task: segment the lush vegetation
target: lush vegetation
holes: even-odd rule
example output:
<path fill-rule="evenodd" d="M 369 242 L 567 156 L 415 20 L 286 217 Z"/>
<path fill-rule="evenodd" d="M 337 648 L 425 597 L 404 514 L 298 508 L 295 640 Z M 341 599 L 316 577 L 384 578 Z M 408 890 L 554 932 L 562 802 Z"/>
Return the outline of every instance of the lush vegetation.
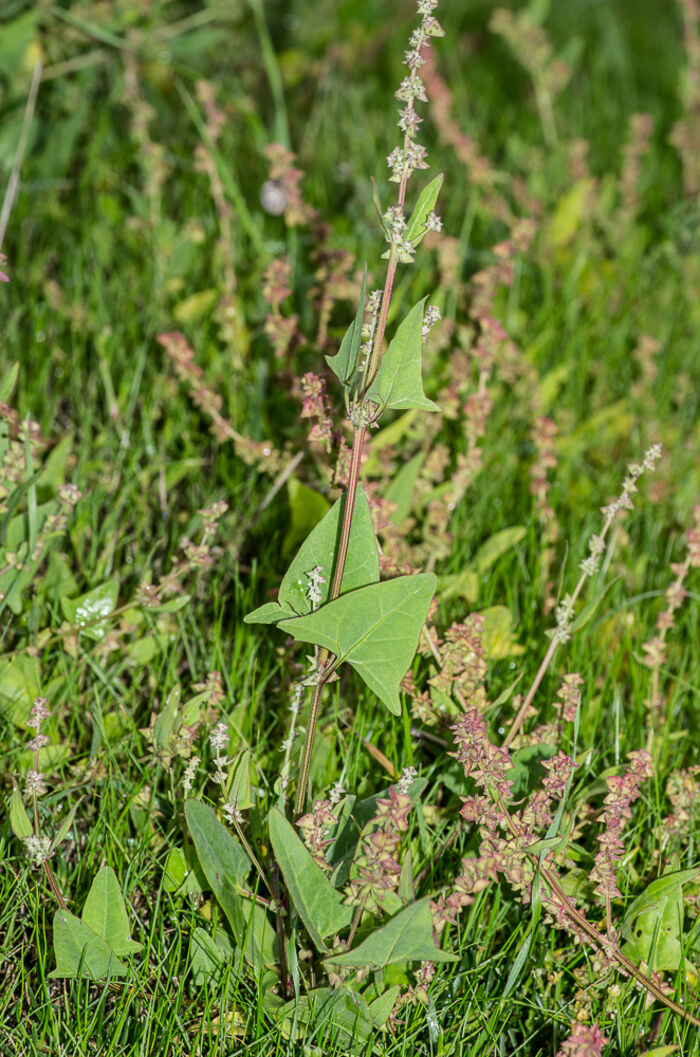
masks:
<path fill-rule="evenodd" d="M 700 513 L 699 338 L 700 11 L 695 0 L 618 2 L 418 5 L 242 2 L 7 2 L 0 9 L 0 288 L 3 324 L 0 369 L 0 729 L 2 736 L 0 843 L 0 1052 L 5 1054 L 365 1053 L 651 1055 L 698 1054 L 698 724 Z"/>

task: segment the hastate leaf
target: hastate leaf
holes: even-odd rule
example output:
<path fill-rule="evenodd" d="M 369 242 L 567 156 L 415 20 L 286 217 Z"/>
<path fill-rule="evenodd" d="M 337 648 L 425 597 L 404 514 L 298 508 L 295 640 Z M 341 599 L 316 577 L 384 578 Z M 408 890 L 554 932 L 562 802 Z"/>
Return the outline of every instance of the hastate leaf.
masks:
<path fill-rule="evenodd" d="M 311 938 L 318 950 L 324 952 L 329 950 L 324 942 L 325 937 L 335 935 L 350 924 L 354 908 L 344 905 L 342 895 L 333 887 L 292 826 L 277 808 L 272 808 L 269 818 L 269 831 L 272 847 L 295 906 Z"/>
<path fill-rule="evenodd" d="M 341 663 L 347 661 L 393 714 L 400 715 L 399 685 L 413 658 L 436 586 L 436 577 L 431 573 L 400 577 L 361 588 L 337 599 L 306 616 L 280 622 L 279 627 L 299 641 L 315 644 L 328 649 Z"/>
<path fill-rule="evenodd" d="M 343 337 L 340 348 L 336 354 L 325 357 L 327 363 L 345 389 L 350 388 L 358 366 L 357 360 L 361 342 L 365 300 L 367 271 L 365 265 L 362 282 L 360 298 L 355 318 Z"/>
<path fill-rule="evenodd" d="M 313 608 L 307 594 L 309 579 L 307 574 L 320 565 L 325 583 L 320 584 L 320 606 L 328 600 L 346 500 L 344 495 L 333 506 L 312 531 L 299 549 L 281 583 L 277 602 L 265 604 L 243 618 L 248 623 L 277 623 L 284 619 L 310 614 Z M 358 486 L 354 509 L 346 562 L 341 589 L 341 595 L 379 580 L 379 561 L 375 537 L 366 496 L 362 487 Z"/>
<path fill-rule="evenodd" d="M 54 915 L 53 930 L 53 941 L 57 967 L 49 974 L 50 978 L 73 978 L 80 975 L 100 980 L 110 977 L 122 977 L 128 975 L 127 967 L 116 955 L 108 943 L 94 932 L 89 926 L 66 910 L 60 910 Z"/>
<path fill-rule="evenodd" d="M 455 962 L 458 957 L 435 946 L 433 935 L 433 924 L 430 909 L 430 898 L 426 897 L 401 910 L 384 925 L 375 930 L 355 948 L 343 954 L 333 955 L 326 959 L 327 964 L 346 967 L 366 967 L 376 971 L 390 964 L 411 961 Z"/>
<path fill-rule="evenodd" d="M 141 949 L 141 944 L 131 939 L 128 918 L 121 890 L 115 872 L 109 867 L 104 867 L 94 879 L 81 915 L 83 923 L 93 930 L 111 949 L 117 955 L 126 955 Z"/>
<path fill-rule="evenodd" d="M 428 411 L 438 411 L 439 407 L 425 396 L 422 381 L 422 333 L 424 308 L 427 296 L 412 308 L 398 328 L 394 337 L 382 358 L 377 374 L 366 395 L 380 405 L 382 411 L 386 408 L 401 410 L 416 408 Z"/>

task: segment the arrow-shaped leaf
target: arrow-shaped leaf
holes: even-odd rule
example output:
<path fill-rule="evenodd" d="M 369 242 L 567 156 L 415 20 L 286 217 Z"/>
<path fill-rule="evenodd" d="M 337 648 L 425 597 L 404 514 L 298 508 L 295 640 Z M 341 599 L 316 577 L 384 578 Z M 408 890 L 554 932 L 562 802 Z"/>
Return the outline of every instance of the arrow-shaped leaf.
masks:
<path fill-rule="evenodd" d="M 311 614 L 312 608 L 307 592 L 309 580 L 307 574 L 319 565 L 326 582 L 320 585 L 320 606 L 327 602 L 330 590 L 346 497 L 342 496 L 315 527 L 303 543 L 283 579 L 279 589 L 278 602 L 268 603 L 243 618 L 248 623 L 276 623 L 282 619 Z M 341 595 L 379 580 L 379 562 L 376 543 L 367 500 L 363 489 L 359 485 L 355 502 L 346 562 L 341 589 Z"/>
<path fill-rule="evenodd" d="M 116 875 L 110 867 L 104 867 L 95 877 L 82 912 L 82 922 L 90 928 L 118 955 L 126 955 L 141 949 L 142 945 L 131 939 L 128 918 L 122 894 Z"/>
<path fill-rule="evenodd" d="M 329 964 L 350 967 L 368 967 L 373 970 L 378 970 L 388 965 L 408 961 L 454 962 L 458 960 L 457 956 L 436 947 L 433 937 L 433 924 L 430 909 L 430 898 L 426 897 L 400 911 L 384 925 L 374 931 L 355 948 L 343 954 L 332 955 L 325 960 Z"/>
<path fill-rule="evenodd" d="M 280 622 L 279 627 L 299 641 L 312 643 L 326 648 L 342 662 L 346 661 L 352 665 L 364 681 L 394 714 L 400 715 L 399 685 L 413 658 L 436 586 L 436 577 L 430 573 L 402 577 L 361 588 L 337 599 L 306 616 Z"/>
<path fill-rule="evenodd" d="M 87 925 L 68 911 L 60 910 L 54 915 L 53 930 L 53 939 L 57 968 L 48 975 L 52 978 L 67 978 L 77 977 L 79 973 L 97 980 L 113 977 L 122 977 L 127 975 L 128 971 L 126 966 L 116 955 L 109 945 Z"/>
<path fill-rule="evenodd" d="M 269 817 L 269 831 L 271 844 L 295 906 L 312 940 L 319 951 L 328 951 L 323 938 L 337 933 L 351 923 L 354 908 L 343 904 L 343 897 L 331 884 L 291 825 L 277 808 L 272 808 Z"/>
<path fill-rule="evenodd" d="M 424 395 L 422 379 L 422 332 L 425 297 L 412 308 L 400 325 L 392 341 L 383 356 L 376 376 L 366 395 L 379 404 L 381 408 L 406 409 L 416 408 L 431 411 L 439 411 L 438 407 Z"/>

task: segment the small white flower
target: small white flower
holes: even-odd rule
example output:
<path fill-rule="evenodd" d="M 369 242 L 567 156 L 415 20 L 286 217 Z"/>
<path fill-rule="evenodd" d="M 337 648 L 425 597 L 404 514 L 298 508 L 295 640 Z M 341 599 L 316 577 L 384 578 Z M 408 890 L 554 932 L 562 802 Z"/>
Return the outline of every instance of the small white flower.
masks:
<path fill-rule="evenodd" d="M 213 730 L 210 735 L 210 742 L 212 746 L 218 754 L 220 750 L 225 748 L 229 740 L 229 733 L 227 725 L 220 722 Z"/>
<path fill-rule="evenodd" d="M 306 589 L 306 595 L 310 602 L 313 609 L 316 609 L 323 599 L 322 585 L 328 582 L 323 576 L 323 567 L 319 565 L 305 573 L 309 582 Z"/>
<path fill-rule="evenodd" d="M 417 774 L 417 770 L 412 766 L 403 769 L 401 779 L 398 781 L 397 786 L 398 791 L 403 794 L 407 794 L 410 787 Z"/>

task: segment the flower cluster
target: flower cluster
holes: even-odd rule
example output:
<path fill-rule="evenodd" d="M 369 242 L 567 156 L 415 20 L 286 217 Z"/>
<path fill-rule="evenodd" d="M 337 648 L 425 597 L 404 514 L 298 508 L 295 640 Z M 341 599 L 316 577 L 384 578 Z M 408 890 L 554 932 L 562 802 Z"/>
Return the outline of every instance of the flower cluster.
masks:
<path fill-rule="evenodd" d="M 338 820 L 333 810 L 336 802 L 332 793 L 329 798 L 315 801 L 310 811 L 297 820 L 296 824 L 301 832 L 304 842 L 317 864 L 328 872 L 331 868 L 326 860 L 326 851 L 333 841 L 333 836 L 331 832 L 336 827 Z"/>
<path fill-rule="evenodd" d="M 404 238 L 405 220 L 403 216 L 404 191 L 407 180 L 415 170 L 428 168 L 426 148 L 415 141 L 422 120 L 415 110 L 415 101 L 427 102 L 425 86 L 419 72 L 425 61 L 423 53 L 429 46 L 431 37 L 443 36 L 444 32 L 433 13 L 438 5 L 437 0 L 418 0 L 417 9 L 422 18 L 421 24 L 411 35 L 404 61 L 408 71 L 394 96 L 404 105 L 398 112 L 398 126 L 404 137 L 402 146 L 395 147 L 387 157 L 387 163 L 390 170 L 389 180 L 400 184 L 399 203 L 387 216 L 387 240 L 398 248 L 398 261 L 407 263 L 413 260 L 415 248 L 410 241 Z M 440 230 L 439 218 L 433 215 L 429 230 Z"/>
<path fill-rule="evenodd" d="M 621 207 L 621 214 L 624 224 L 629 223 L 638 211 L 640 203 L 640 179 L 643 159 L 649 151 L 653 124 L 652 115 L 636 112 L 629 117 L 629 138 L 622 151 L 623 163 L 620 179 Z"/>
<path fill-rule="evenodd" d="M 33 765 L 25 775 L 25 790 L 32 799 L 35 805 L 35 819 L 36 817 L 36 802 L 46 791 L 45 777 L 40 768 L 40 750 L 49 744 L 49 738 L 40 731 L 43 723 L 52 714 L 47 707 L 47 699 L 43 697 L 37 697 L 34 701 L 27 724 L 35 729 L 35 737 L 28 743 L 28 747 L 34 754 Z M 23 839 L 26 852 L 33 864 L 39 866 L 46 862 L 51 854 L 51 840 L 37 832 Z"/>
<path fill-rule="evenodd" d="M 562 643 L 570 640 L 576 601 L 587 578 L 593 576 L 599 570 L 602 557 L 606 549 L 606 536 L 615 518 L 633 508 L 632 496 L 637 492 L 637 482 L 646 470 L 653 470 L 662 453 L 661 444 L 654 444 L 645 453 L 641 464 L 629 464 L 620 495 L 614 501 L 602 508 L 604 523 L 600 533 L 591 535 L 588 543 L 589 555 L 579 564 L 582 574 L 574 592 L 565 596 L 555 610 L 556 627 L 550 633 L 555 643 Z"/>
<path fill-rule="evenodd" d="M 321 442 L 325 445 L 326 451 L 330 451 L 333 435 L 333 422 L 326 394 L 326 381 L 323 377 L 308 371 L 303 377 L 301 383 L 301 390 L 304 398 L 300 418 L 317 418 L 309 434 L 309 441 Z"/>
<path fill-rule="evenodd" d="M 485 720 L 480 712 L 475 708 L 471 708 L 451 727 L 458 751 L 451 753 L 462 765 L 466 777 L 472 777 L 477 785 L 487 789 L 489 794 L 507 801 L 511 798 L 512 779 L 507 776 L 513 766 L 510 754 L 507 749 L 495 746 L 489 739 Z M 463 817 L 474 818 L 474 813 L 470 803 L 474 798 L 468 798 L 462 810 Z"/>
<path fill-rule="evenodd" d="M 687 535 L 687 554 L 683 563 L 671 563 L 671 568 L 675 578 L 666 591 L 667 608 L 660 613 L 656 620 L 657 635 L 642 645 L 646 656 L 644 662 L 649 668 L 656 669 L 664 663 L 666 655 L 666 647 L 665 638 L 667 631 L 675 626 L 675 613 L 685 599 L 687 592 L 684 584 L 691 567 L 700 568 L 700 505 L 694 508 L 694 523 Z"/>
<path fill-rule="evenodd" d="M 377 813 L 366 829 L 361 852 L 353 864 L 353 875 L 348 884 L 348 902 L 362 906 L 370 912 L 381 913 L 384 893 L 397 890 L 401 869 L 399 854 L 402 834 L 407 831 L 409 823 L 408 818 L 412 805 L 411 797 L 400 789 L 400 783 L 390 788 L 388 798 L 378 798 L 377 803 Z"/>
<path fill-rule="evenodd" d="M 482 641 L 483 617 L 474 613 L 469 615 L 463 623 L 455 623 L 445 633 L 445 641 L 440 652 L 441 662 L 440 672 L 429 680 L 430 684 L 441 693 L 453 695 L 458 699 L 463 708 L 469 707 L 482 714 L 486 704 L 486 696 L 484 684 L 488 668 L 485 648 Z"/>
<path fill-rule="evenodd" d="M 284 214 L 285 223 L 290 226 L 307 224 L 316 217 L 316 211 L 303 201 L 300 185 L 304 172 L 293 165 L 296 156 L 280 143 L 271 143 L 265 147 L 264 153 L 269 163 L 269 178 L 261 190 L 261 201 L 266 211 L 272 214 Z"/>
<path fill-rule="evenodd" d="M 610 900 L 621 895 L 617 885 L 617 867 L 624 853 L 624 847 L 621 837 L 628 820 L 632 817 L 631 805 L 639 796 L 642 782 L 653 775 L 651 755 L 643 749 L 628 754 L 631 764 L 626 773 L 605 778 L 608 792 L 604 802 L 605 806 L 601 820 L 602 830 L 598 837 L 599 850 L 596 855 L 590 877 L 596 884 L 595 892 L 604 900 L 608 914 L 608 924 L 610 932 Z"/>
<path fill-rule="evenodd" d="M 254 441 L 241 435 L 221 413 L 223 402 L 220 396 L 207 387 L 204 381 L 202 368 L 195 362 L 195 353 L 182 334 L 176 331 L 159 334 L 157 339 L 172 362 L 175 373 L 188 388 L 193 402 L 212 419 L 212 431 L 219 443 L 228 440 L 233 442 L 237 454 L 246 465 L 255 465 L 263 472 L 273 475 L 281 470 L 281 458 L 268 441 Z"/>
<path fill-rule="evenodd" d="M 575 1020 L 571 1026 L 571 1032 L 568 1039 L 564 1041 L 558 1052 L 556 1057 L 602 1057 L 602 1052 L 609 1039 L 601 1032 L 597 1022 L 591 1025 L 585 1024 Z"/>
<path fill-rule="evenodd" d="M 326 579 L 323 575 L 323 566 L 317 565 L 309 571 L 305 573 L 308 581 L 305 592 L 313 611 L 319 606 L 323 598 L 323 592 L 322 585 L 327 583 Z"/>

